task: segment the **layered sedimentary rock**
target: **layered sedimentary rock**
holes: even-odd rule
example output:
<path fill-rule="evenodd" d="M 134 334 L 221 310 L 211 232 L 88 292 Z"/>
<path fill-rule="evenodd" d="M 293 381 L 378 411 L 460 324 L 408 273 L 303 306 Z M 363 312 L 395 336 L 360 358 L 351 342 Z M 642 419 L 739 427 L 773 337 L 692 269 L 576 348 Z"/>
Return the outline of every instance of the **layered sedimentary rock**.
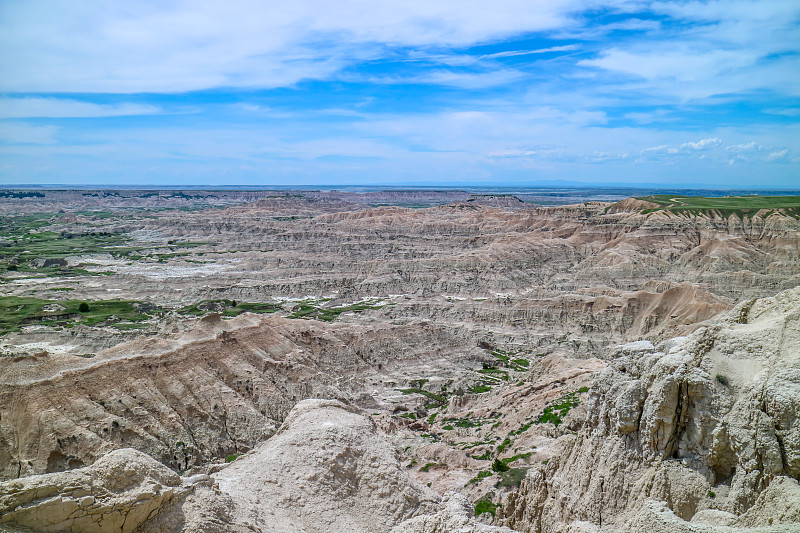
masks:
<path fill-rule="evenodd" d="M 417 515 L 438 511 L 440 496 L 414 481 L 400 468 L 392 446 L 376 433 L 374 424 L 359 409 L 334 400 L 307 400 L 296 404 L 275 436 L 231 464 L 213 469 L 211 475 L 201 473 L 183 478 L 142 453 L 128 448 L 112 452 L 90 467 L 0 483 L 0 524 L 6 528 L 85 533 L 106 531 L 169 533 L 252 531 L 284 533 L 343 531 L 358 533 L 384 532 Z"/>
<path fill-rule="evenodd" d="M 181 486 L 181 478 L 171 470 L 141 452 L 131 449 L 122 449 L 109 453 L 89 467 L 64 472 L 34 476 L 0 484 L 0 530 L 23 528 L 27 531 L 52 532 L 69 531 L 91 533 L 117 532 L 130 533 L 154 517 L 174 500 L 182 497 L 189 489 Z"/>
<path fill-rule="evenodd" d="M 768 298 L 740 304 L 724 319 L 687 337 L 672 339 L 656 347 L 646 341 L 621 346 L 605 370 L 599 374 L 589 396 L 586 426 L 577 435 L 561 437 L 559 453 L 545 466 L 530 472 L 518 494 L 510 494 L 500 512 L 501 522 L 524 532 L 587 531 L 640 531 L 647 527 L 657 531 L 696 531 L 688 523 L 786 531 L 800 527 L 800 377 L 800 289 L 793 289 Z"/>
<path fill-rule="evenodd" d="M 123 344 L 87 360 L 66 355 L 6 361 L 0 392 L 0 462 L 3 479 L 88 465 L 110 449 L 133 446 L 177 470 L 249 449 L 274 433 L 294 404 L 305 398 L 346 396 L 355 400 L 367 390 L 379 389 L 374 400 L 368 395 L 363 403 L 368 406 L 381 399 L 381 391 L 392 391 L 394 380 L 418 368 L 433 366 L 455 379 L 467 367 L 479 366 L 484 352 L 445 329 L 429 324 L 360 326 L 247 315 L 228 321 L 211 314 L 187 332 L 155 340 L 141 339 Z"/>

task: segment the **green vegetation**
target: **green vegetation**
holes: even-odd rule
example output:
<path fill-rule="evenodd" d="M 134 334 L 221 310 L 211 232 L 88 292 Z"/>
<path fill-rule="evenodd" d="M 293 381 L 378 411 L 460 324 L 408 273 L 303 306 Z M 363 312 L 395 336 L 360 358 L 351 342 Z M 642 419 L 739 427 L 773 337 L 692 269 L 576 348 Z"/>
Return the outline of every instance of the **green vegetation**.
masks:
<path fill-rule="evenodd" d="M 346 306 L 332 307 L 323 307 L 323 305 L 331 299 L 321 299 L 317 300 L 308 300 L 299 302 L 292 311 L 288 318 L 295 319 L 314 319 L 329 322 L 334 320 L 343 313 L 359 313 L 369 309 L 375 310 L 380 309 L 385 306 L 377 304 L 377 300 L 369 299 Z"/>
<path fill-rule="evenodd" d="M 493 462 L 491 467 L 494 472 L 504 472 L 509 470 L 509 466 L 504 462 L 498 458 L 495 458 Z"/>
<path fill-rule="evenodd" d="M 433 462 L 428 462 L 430 463 L 426 463 L 423 467 L 420 468 L 420 472 L 427 472 L 429 471 L 431 467 L 436 466 L 437 463 Z"/>
<path fill-rule="evenodd" d="M 471 484 L 477 483 L 484 479 L 485 479 L 494 475 L 492 471 L 480 471 L 475 477 L 471 479 L 468 483 Z"/>
<path fill-rule="evenodd" d="M 530 421 L 525 424 L 518 429 L 510 432 L 508 436 L 515 436 L 521 434 L 526 431 L 533 425 L 534 421 Z"/>
<path fill-rule="evenodd" d="M 706 197 L 694 196 L 654 195 L 636 199 L 656 203 L 661 207 L 643 210 L 644 213 L 663 211 L 688 216 L 696 215 L 746 218 L 753 217 L 761 210 L 766 210 L 764 216 L 777 212 L 796 218 L 800 218 L 800 196 L 755 196 Z"/>
<path fill-rule="evenodd" d="M 716 494 L 714 493 L 716 492 L 710 491 L 709 490 L 708 495 L 711 498 L 715 498 Z"/>
<path fill-rule="evenodd" d="M 522 468 L 511 468 L 507 471 L 499 474 L 499 480 L 496 482 L 495 487 L 500 488 L 519 488 L 523 479 L 524 479 L 528 470 L 527 466 Z"/>
<path fill-rule="evenodd" d="M 218 312 L 224 316 L 233 317 L 245 312 L 260 313 L 273 313 L 281 309 L 280 305 L 269 303 L 252 303 L 238 302 L 234 300 L 221 299 L 217 300 L 204 300 L 195 304 L 178 309 L 178 313 L 186 315 L 203 316 L 212 312 Z"/>
<path fill-rule="evenodd" d="M 557 427 L 570 410 L 580 404 L 580 401 L 577 396 L 578 392 L 570 393 L 559 399 L 553 404 L 545 408 L 543 412 L 535 422 L 535 424 L 552 422 Z"/>
<path fill-rule="evenodd" d="M 491 387 L 483 384 L 478 384 L 468 389 L 468 392 L 475 394 L 478 394 L 488 392 L 492 390 Z"/>
<path fill-rule="evenodd" d="M 506 437 L 496 450 L 496 453 L 499 455 L 503 453 L 512 443 L 512 441 L 510 438 Z"/>
<path fill-rule="evenodd" d="M 19 297 L 7 296 L 0 298 L 0 335 L 13 331 L 18 331 L 21 326 L 29 324 L 40 324 L 54 326 L 64 326 L 68 327 L 79 323 L 87 325 L 110 325 L 118 323 L 137 323 L 151 318 L 151 314 L 139 310 L 140 302 L 120 300 L 100 300 L 89 303 L 75 300 L 58 301 L 46 300 L 30 297 Z"/>
<path fill-rule="evenodd" d="M 500 349 L 490 347 L 486 344 L 481 346 L 490 350 L 490 354 L 492 355 L 505 367 L 518 372 L 523 372 L 528 370 L 530 362 L 529 359 L 517 357 L 512 359 L 513 356 L 518 355 L 518 353 L 514 353 Z M 529 353 L 529 351 L 525 351 L 524 353 Z"/>
<path fill-rule="evenodd" d="M 479 427 L 485 423 L 483 421 L 466 418 L 446 418 L 442 421 L 454 423 L 455 427 L 468 428 Z"/>
<path fill-rule="evenodd" d="M 508 458 L 502 459 L 502 462 L 506 465 L 508 465 L 520 459 L 525 459 L 529 458 L 532 454 L 532 452 L 525 452 L 527 453 L 517 454 Z"/>
<path fill-rule="evenodd" d="M 236 460 L 241 454 L 235 453 L 233 454 L 231 454 L 226 457 L 226 462 L 229 463 L 230 463 Z"/>
<path fill-rule="evenodd" d="M 726 376 L 721 374 L 717 374 L 716 377 L 716 381 L 725 386 L 729 386 L 729 381 L 727 377 Z"/>
<path fill-rule="evenodd" d="M 411 412 L 407 412 L 399 415 L 400 418 L 405 418 L 410 420 L 415 421 L 417 418 L 415 414 Z"/>
<path fill-rule="evenodd" d="M 473 456 L 474 459 L 481 460 L 487 460 L 491 459 L 491 452 L 487 450 L 484 454 L 475 456 Z"/>
<path fill-rule="evenodd" d="M 490 513 L 494 518 L 498 505 L 489 500 L 479 500 L 475 505 L 475 515 L 476 517 L 484 513 Z"/>

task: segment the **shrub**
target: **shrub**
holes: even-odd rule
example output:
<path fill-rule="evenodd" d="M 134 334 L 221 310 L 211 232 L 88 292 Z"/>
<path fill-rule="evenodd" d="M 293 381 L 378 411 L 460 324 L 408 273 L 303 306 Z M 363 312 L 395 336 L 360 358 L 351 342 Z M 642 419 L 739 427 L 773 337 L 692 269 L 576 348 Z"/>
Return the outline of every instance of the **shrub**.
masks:
<path fill-rule="evenodd" d="M 504 472 L 508 471 L 510 467 L 503 461 L 498 458 L 497 458 L 493 461 L 492 466 L 492 470 L 496 472 Z"/>
<path fill-rule="evenodd" d="M 80 303 L 78 308 L 79 312 L 85 313 L 90 311 L 90 308 L 88 304 L 89 303 L 83 302 L 81 303 Z"/>
<path fill-rule="evenodd" d="M 708 495 L 711 498 L 715 498 L 716 494 L 714 493 L 716 492 L 710 491 L 709 490 Z"/>
<path fill-rule="evenodd" d="M 716 377 L 716 381 L 725 386 L 729 386 L 729 381 L 727 377 L 726 376 L 721 374 L 717 374 Z"/>
<path fill-rule="evenodd" d="M 236 460 L 240 455 L 235 453 L 233 454 L 231 454 L 226 457 L 226 462 L 229 463 L 230 463 Z"/>

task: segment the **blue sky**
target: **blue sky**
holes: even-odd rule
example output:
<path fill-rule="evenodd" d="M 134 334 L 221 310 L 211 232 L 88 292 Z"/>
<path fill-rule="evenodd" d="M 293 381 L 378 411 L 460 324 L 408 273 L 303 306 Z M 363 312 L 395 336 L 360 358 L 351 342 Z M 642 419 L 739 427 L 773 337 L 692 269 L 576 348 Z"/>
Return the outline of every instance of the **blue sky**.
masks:
<path fill-rule="evenodd" d="M 404 185 L 532 185 L 551 181 L 678 186 L 800 188 L 800 3 L 796 0 L 662 2 L 571 0 L 420 1 L 414 0 L 296 0 L 292 2 L 213 0 L 102 2 L 25 0 L 0 2 L 0 184 L 314 185 L 347 184 Z"/>

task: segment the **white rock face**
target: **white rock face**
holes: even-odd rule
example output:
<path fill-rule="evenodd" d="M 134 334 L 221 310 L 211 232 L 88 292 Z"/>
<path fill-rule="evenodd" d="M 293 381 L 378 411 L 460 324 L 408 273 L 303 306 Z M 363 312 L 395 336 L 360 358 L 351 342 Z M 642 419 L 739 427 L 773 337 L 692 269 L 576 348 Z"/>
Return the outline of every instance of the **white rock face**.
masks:
<path fill-rule="evenodd" d="M 0 483 L 0 530 L 9 527 L 45 532 L 69 531 L 91 533 L 115 532 L 129 533 L 154 516 L 169 502 L 183 493 L 180 477 L 165 466 L 141 452 L 131 449 L 122 449 L 111 452 L 91 466 L 66 472 L 39 475 Z"/>
<path fill-rule="evenodd" d="M 441 510 L 435 514 L 416 517 L 408 520 L 391 530 L 391 533 L 510 533 L 514 530 L 504 527 L 497 527 L 483 524 L 476 521 L 473 515 L 474 511 L 473 507 L 463 495 L 453 492 L 449 492 L 444 497 Z"/>
<path fill-rule="evenodd" d="M 579 435 L 563 437 L 561 453 L 544 467 L 529 473 L 518 494 L 511 494 L 499 512 L 499 521 L 523 531 L 552 532 L 575 526 L 594 531 L 709 531 L 713 528 L 765 528 L 770 531 L 800 531 L 800 490 L 797 483 L 800 461 L 800 287 L 769 298 L 740 304 L 723 320 L 688 337 L 663 342 L 657 349 L 643 342 L 618 347 L 617 356 L 597 378 L 589 395 L 587 425 Z"/>
<path fill-rule="evenodd" d="M 235 523 L 256 528 L 263 533 L 320 532 L 384 532 L 406 519 L 421 513 L 434 511 L 440 498 L 436 493 L 412 480 L 400 467 L 391 445 L 376 433 L 373 423 L 356 408 L 334 400 L 305 400 L 295 406 L 276 435 L 213 476 L 222 492 L 232 498 Z"/>

